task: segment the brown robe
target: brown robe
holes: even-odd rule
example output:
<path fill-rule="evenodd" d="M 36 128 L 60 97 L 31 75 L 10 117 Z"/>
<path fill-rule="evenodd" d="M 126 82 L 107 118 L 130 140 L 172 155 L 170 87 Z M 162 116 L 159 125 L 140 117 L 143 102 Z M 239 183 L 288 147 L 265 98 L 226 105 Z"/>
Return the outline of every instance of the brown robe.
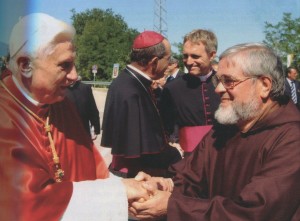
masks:
<path fill-rule="evenodd" d="M 296 221 L 300 220 L 299 206 L 300 200 L 300 114 L 292 102 L 287 105 L 283 105 L 263 119 L 256 123 L 251 130 L 246 133 L 242 133 L 232 126 L 215 126 L 198 146 L 191 155 L 173 166 L 175 188 L 169 200 L 168 209 L 168 220 L 177 221 L 183 220 L 187 221 L 236 221 Z"/>
<path fill-rule="evenodd" d="M 12 98 L 2 86 L 0 86 L 0 195 L 0 220 L 32 220 L 60 220 L 67 206 L 72 195 L 73 188 L 72 181 L 94 180 L 108 177 L 108 171 L 104 161 L 88 135 L 85 131 L 76 112 L 75 108 L 71 103 L 66 101 L 54 104 L 50 106 L 38 107 L 29 102 L 19 91 L 12 80 L 11 76 L 6 76 L 3 81 L 7 88 L 33 112 L 43 119 L 48 115 L 50 108 L 50 116 L 51 130 L 57 152 L 60 158 L 61 166 L 65 173 L 62 183 L 55 183 L 52 155 L 50 148 L 50 143 L 45 131 L 43 124 L 39 122 L 29 114 Z"/>

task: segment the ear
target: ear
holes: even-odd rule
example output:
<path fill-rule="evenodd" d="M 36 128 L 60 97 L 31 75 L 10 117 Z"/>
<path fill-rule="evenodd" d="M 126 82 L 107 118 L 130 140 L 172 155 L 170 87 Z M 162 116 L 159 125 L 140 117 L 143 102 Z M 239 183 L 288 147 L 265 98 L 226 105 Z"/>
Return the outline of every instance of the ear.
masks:
<path fill-rule="evenodd" d="M 216 56 L 216 51 L 213 51 L 209 53 L 210 57 L 210 61 L 214 60 L 214 59 Z"/>
<path fill-rule="evenodd" d="M 22 76 L 27 77 L 25 78 L 30 78 L 32 75 L 32 67 L 30 59 L 26 57 L 20 57 L 17 61 L 18 67 Z"/>
<path fill-rule="evenodd" d="M 159 58 L 155 56 L 155 57 L 152 58 L 149 62 L 149 63 L 152 67 L 156 67 L 158 63 L 159 59 Z"/>
<path fill-rule="evenodd" d="M 260 94 L 261 98 L 265 100 L 265 99 L 269 97 L 272 86 L 272 81 L 269 77 L 263 76 L 258 79 L 261 81 L 261 90 Z"/>
<path fill-rule="evenodd" d="M 148 66 L 151 70 L 152 73 L 155 73 L 158 65 L 159 58 L 158 57 L 154 57 L 149 61 Z"/>

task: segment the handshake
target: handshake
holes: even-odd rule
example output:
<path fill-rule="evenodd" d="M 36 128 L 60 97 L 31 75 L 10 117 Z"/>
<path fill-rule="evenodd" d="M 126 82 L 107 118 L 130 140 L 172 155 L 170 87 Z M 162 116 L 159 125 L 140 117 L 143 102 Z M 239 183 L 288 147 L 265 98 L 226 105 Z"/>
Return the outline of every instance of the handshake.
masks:
<path fill-rule="evenodd" d="M 169 198 L 173 189 L 173 183 L 172 179 L 168 178 L 157 177 L 153 177 L 143 172 L 139 172 L 135 178 L 122 180 L 126 188 L 127 195 L 129 207 L 129 216 L 142 220 L 146 220 L 152 219 L 154 220 L 159 219 L 165 216 L 167 212 L 167 207 Z"/>

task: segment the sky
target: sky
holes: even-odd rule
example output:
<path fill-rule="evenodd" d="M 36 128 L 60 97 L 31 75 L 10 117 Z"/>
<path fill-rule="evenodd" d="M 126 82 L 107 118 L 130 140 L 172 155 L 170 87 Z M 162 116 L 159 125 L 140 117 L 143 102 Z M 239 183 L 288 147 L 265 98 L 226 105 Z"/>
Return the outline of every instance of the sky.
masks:
<path fill-rule="evenodd" d="M 265 36 L 264 31 L 266 21 L 272 24 L 276 24 L 283 19 L 283 13 L 291 13 L 293 19 L 300 17 L 300 0 L 209 0 L 205 1 L 201 0 L 163 0 L 163 5 L 166 11 L 167 37 L 172 44 L 182 42 L 184 35 L 195 29 L 207 29 L 213 31 L 216 35 L 218 39 L 218 54 L 233 45 L 248 42 L 262 42 Z M 154 30 L 154 26 L 158 24 L 155 14 L 155 2 L 159 2 L 159 0 L 1 0 L 0 7 L 0 42 L 8 43 L 10 30 L 20 17 L 33 12 L 43 12 L 71 24 L 71 9 L 75 9 L 78 14 L 88 9 L 99 8 L 104 10 L 111 9 L 114 13 L 123 17 L 128 26 L 141 32 L 145 30 Z M 176 52 L 177 48 L 172 45 L 172 49 Z"/>

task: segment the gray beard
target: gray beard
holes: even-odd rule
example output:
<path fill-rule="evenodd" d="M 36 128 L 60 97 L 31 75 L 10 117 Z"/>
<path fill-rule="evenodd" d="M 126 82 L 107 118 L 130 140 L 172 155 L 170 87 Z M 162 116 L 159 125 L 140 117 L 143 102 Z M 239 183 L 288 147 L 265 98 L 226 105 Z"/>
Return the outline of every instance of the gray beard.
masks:
<path fill-rule="evenodd" d="M 233 102 L 231 106 L 225 107 L 219 106 L 219 107 L 215 113 L 215 118 L 220 124 L 229 125 L 237 124 L 239 122 L 247 121 L 254 118 L 258 115 L 260 106 L 259 100 L 257 99 L 252 99 L 255 97 L 250 95 L 249 98 L 250 101 L 247 103 L 244 102 L 242 103 Z"/>

